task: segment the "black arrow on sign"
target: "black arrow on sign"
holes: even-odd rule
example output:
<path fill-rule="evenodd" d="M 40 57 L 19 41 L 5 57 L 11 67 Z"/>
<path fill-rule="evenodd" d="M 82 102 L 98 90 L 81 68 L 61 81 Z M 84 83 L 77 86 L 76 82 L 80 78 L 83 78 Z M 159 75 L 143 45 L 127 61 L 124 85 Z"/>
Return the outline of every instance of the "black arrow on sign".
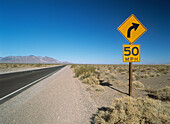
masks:
<path fill-rule="evenodd" d="M 130 27 L 129 28 L 127 32 L 127 37 L 130 38 L 130 33 L 132 29 L 135 29 L 135 32 L 138 27 L 139 25 L 140 24 L 132 23 L 134 25 Z"/>

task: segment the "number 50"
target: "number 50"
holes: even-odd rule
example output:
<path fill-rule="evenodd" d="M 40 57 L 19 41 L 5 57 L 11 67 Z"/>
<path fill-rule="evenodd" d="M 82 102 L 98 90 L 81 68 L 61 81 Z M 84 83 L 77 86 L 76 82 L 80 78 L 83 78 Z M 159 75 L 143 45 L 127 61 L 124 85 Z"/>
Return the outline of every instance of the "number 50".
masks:
<path fill-rule="evenodd" d="M 132 55 L 137 56 L 139 54 L 139 50 L 138 47 L 133 47 L 132 49 L 129 47 L 124 47 L 124 51 L 129 53 L 127 54 L 123 54 L 126 56 L 130 56 L 132 52 Z M 135 53 L 135 51 L 136 51 L 136 52 Z"/>

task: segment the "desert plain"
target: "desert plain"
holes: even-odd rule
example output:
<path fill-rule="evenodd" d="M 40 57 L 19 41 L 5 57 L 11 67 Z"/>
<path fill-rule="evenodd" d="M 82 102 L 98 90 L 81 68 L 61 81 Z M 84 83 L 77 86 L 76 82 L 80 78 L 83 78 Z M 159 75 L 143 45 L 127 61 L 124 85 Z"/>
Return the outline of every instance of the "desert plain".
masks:
<path fill-rule="evenodd" d="M 7 118 L 0 121 L 5 122 L 12 122 L 14 121 L 19 123 L 21 122 L 39 122 L 40 119 L 43 123 L 48 122 L 58 122 L 63 123 L 67 121 L 71 123 L 98 124 L 169 124 L 170 122 L 170 65 L 133 65 L 132 96 L 129 96 L 129 65 L 93 65 L 73 64 L 67 66 L 56 74 L 33 86 L 0 106 L 0 109 L 5 110 L 0 114 Z M 57 65 L 35 64 L 0 64 L 0 69 L 1 73 L 5 73 L 18 71 L 22 70 L 42 68 L 47 67 L 55 66 Z M 22 98 L 22 104 L 18 105 L 16 101 Z M 16 106 L 17 105 L 16 109 L 8 106 Z M 37 118 L 33 118 L 35 113 Z M 46 117 L 42 120 L 42 115 Z M 7 112 L 6 116 L 2 113 Z M 31 93 L 32 95 L 26 96 Z M 40 101 L 44 101 L 43 103 Z M 9 110 L 13 110 L 12 112 Z M 49 115 L 48 117 L 47 112 Z"/>

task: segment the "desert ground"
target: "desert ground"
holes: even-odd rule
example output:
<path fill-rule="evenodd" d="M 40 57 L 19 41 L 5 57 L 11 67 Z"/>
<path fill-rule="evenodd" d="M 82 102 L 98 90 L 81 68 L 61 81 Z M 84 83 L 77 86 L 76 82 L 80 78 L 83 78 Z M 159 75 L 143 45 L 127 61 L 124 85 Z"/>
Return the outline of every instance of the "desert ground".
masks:
<path fill-rule="evenodd" d="M 0 105 L 0 122 L 5 124 L 10 123 L 58 123 L 63 124 L 67 123 L 72 124 L 134 124 L 170 124 L 170 65 L 133 65 L 133 89 L 132 98 L 128 94 L 128 87 L 129 89 L 128 80 L 128 65 L 77 65 L 68 65 L 60 71 L 53 75 L 41 81 Z M 5 72 L 9 72 L 13 68 L 16 72 L 19 68 L 23 71 L 25 67 L 10 67 L 6 68 L 1 66 L 1 70 L 10 69 Z M 43 65 L 37 68 L 51 66 L 53 65 Z M 35 65 L 29 65 L 29 68 L 36 68 Z"/>
<path fill-rule="evenodd" d="M 92 117 L 92 123 L 99 124 L 103 124 L 132 123 L 159 123 L 166 124 L 170 123 L 170 65 L 133 65 L 133 96 L 131 97 L 128 96 L 129 81 L 128 78 L 128 65 L 72 65 L 71 67 L 74 72 L 76 77 L 87 87 L 87 91 L 90 92 L 92 98 L 98 106 L 98 110 Z"/>

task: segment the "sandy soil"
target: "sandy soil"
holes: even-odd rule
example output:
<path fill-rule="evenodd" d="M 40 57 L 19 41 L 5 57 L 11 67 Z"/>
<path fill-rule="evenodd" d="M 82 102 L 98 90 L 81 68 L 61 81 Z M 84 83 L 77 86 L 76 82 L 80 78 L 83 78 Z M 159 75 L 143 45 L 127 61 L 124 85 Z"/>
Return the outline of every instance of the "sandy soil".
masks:
<path fill-rule="evenodd" d="M 144 87 L 149 87 L 154 90 L 155 89 L 157 89 L 162 88 L 166 86 L 170 86 L 170 71 L 168 71 L 168 74 L 161 74 L 160 76 L 147 78 L 148 79 L 140 79 L 140 81 L 146 86 Z"/>
<path fill-rule="evenodd" d="M 90 124 L 90 119 L 93 113 L 97 112 L 97 107 L 90 96 L 89 92 L 86 91 L 86 87 L 84 87 L 82 83 L 77 79 L 73 78 L 74 74 L 68 66 L 67 66 L 61 70 L 53 75 L 38 83 L 31 87 L 14 97 L 4 103 L 0 105 L 0 123 L 5 124 L 10 124 L 14 123 L 19 124 L 25 124 L 23 123 L 30 124 Z"/>

